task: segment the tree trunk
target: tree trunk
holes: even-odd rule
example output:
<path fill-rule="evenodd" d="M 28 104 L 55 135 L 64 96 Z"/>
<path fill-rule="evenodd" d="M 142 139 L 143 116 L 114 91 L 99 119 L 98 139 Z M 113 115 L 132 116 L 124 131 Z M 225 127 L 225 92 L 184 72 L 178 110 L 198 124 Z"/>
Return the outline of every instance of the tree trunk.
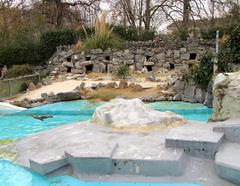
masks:
<path fill-rule="evenodd" d="M 142 27 L 143 17 L 142 13 L 143 15 L 143 0 L 139 0 L 139 6 L 138 4 L 139 8 L 139 31 L 141 31 Z"/>
<path fill-rule="evenodd" d="M 184 0 L 183 9 L 183 29 L 187 29 L 188 23 L 189 23 L 190 9 L 190 0 Z"/>
<path fill-rule="evenodd" d="M 146 4 L 145 17 L 145 30 L 150 30 L 151 17 L 150 12 L 151 14 L 150 7 L 151 0 L 146 0 Z"/>
<path fill-rule="evenodd" d="M 59 28 L 62 26 L 63 14 L 62 15 L 63 9 L 63 5 L 61 0 L 55 0 L 56 8 L 56 27 Z"/>

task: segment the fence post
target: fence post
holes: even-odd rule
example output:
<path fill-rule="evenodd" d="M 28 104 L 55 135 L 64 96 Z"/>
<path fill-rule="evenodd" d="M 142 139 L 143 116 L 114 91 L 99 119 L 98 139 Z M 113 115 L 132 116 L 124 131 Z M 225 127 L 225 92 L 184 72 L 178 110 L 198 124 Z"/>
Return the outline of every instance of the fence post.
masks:
<path fill-rule="evenodd" d="M 12 95 L 12 84 L 11 80 L 8 80 L 9 92 L 9 97 L 13 96 Z"/>

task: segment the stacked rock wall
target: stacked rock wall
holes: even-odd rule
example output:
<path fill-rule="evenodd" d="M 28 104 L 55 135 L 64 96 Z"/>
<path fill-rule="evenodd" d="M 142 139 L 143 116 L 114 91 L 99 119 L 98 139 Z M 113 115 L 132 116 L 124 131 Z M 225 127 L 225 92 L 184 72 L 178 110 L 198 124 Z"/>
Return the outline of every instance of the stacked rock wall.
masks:
<path fill-rule="evenodd" d="M 93 49 L 88 51 L 82 52 L 73 52 L 69 47 L 65 48 L 58 48 L 58 52 L 53 56 L 49 62 L 51 70 L 51 75 L 54 76 L 62 75 L 68 73 L 70 73 L 78 77 L 87 72 L 93 71 L 94 72 L 107 72 L 111 73 L 115 67 L 122 63 L 126 64 L 133 70 L 140 71 L 144 69 L 148 71 L 154 71 L 160 68 L 173 69 L 175 68 L 188 69 L 192 64 L 197 63 L 202 56 L 206 52 L 204 51 L 215 50 L 211 42 L 194 41 L 171 43 L 161 42 L 156 44 L 156 43 L 149 41 L 147 42 L 132 42 L 126 43 L 126 49 L 121 50 L 113 49 L 109 48 L 103 51 L 102 49 Z"/>

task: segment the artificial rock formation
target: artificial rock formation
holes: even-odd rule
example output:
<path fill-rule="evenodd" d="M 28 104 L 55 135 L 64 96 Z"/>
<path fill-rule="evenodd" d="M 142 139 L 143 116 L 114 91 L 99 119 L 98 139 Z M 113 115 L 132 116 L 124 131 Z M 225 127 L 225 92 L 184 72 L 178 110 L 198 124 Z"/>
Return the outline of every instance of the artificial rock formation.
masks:
<path fill-rule="evenodd" d="M 213 109 L 214 111 L 212 115 L 211 120 L 216 121 L 220 121 L 225 120 L 231 118 L 240 118 L 240 71 L 233 73 L 219 74 L 217 75 L 214 81 L 213 90 Z"/>
<path fill-rule="evenodd" d="M 122 128 L 143 128 L 149 126 L 159 126 L 176 125 L 186 123 L 183 117 L 172 112 L 161 112 L 154 110 L 150 108 L 146 105 L 139 99 L 133 99 L 129 100 L 125 99 L 117 98 L 97 108 L 93 116 L 93 122 L 113 127 Z"/>

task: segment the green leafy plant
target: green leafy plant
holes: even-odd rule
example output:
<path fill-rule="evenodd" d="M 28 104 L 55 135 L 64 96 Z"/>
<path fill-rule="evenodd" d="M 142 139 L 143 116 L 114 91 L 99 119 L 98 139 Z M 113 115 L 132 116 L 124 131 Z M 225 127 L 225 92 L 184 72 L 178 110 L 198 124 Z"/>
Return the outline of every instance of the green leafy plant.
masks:
<path fill-rule="evenodd" d="M 124 40 L 131 41 L 144 41 L 153 40 L 155 37 L 155 31 L 138 30 L 140 29 L 137 28 L 132 26 L 124 26 L 118 25 L 120 26 L 114 26 L 113 32 L 116 34 Z"/>
<path fill-rule="evenodd" d="M 218 65 L 219 71 L 231 71 L 230 63 L 231 64 L 240 64 L 240 44 L 239 46 L 240 40 L 240 25 L 236 27 L 229 36 L 229 37 L 225 43 L 224 43 L 222 48 L 219 53 L 218 60 Z"/>
<path fill-rule="evenodd" d="M 179 38 L 183 41 L 186 41 L 188 39 L 189 35 L 189 34 L 188 30 L 183 28 L 184 29 L 177 30 L 173 33 L 173 37 L 175 38 Z"/>
<path fill-rule="evenodd" d="M 18 40 L 10 42 L 6 45 L 0 45 L 0 63 L 3 64 L 7 65 L 9 67 L 12 65 L 31 64 L 35 65 L 34 64 L 38 65 L 41 64 L 41 61 L 39 52 L 38 43 L 31 40 L 26 40 Z"/>
<path fill-rule="evenodd" d="M 213 72 L 213 64 L 214 66 L 213 60 L 214 56 L 212 52 L 206 52 L 201 59 L 199 64 L 194 64 L 190 69 L 189 73 L 186 76 L 185 74 L 185 79 L 193 79 L 195 83 L 196 83 L 203 86 L 207 86 L 209 82 L 212 78 Z"/>
<path fill-rule="evenodd" d="M 105 49 L 110 47 L 111 48 L 120 48 L 121 46 L 121 42 L 113 33 L 113 27 L 108 26 L 106 23 L 106 18 L 107 14 L 105 13 L 103 13 L 100 18 L 98 18 L 96 19 L 95 32 L 91 37 L 87 37 L 86 41 L 84 43 L 84 47 L 87 49 L 91 49 L 100 48 L 104 50 Z"/>
<path fill-rule="evenodd" d="M 33 74 L 34 72 L 33 68 L 31 68 L 33 67 L 27 64 L 24 65 L 14 65 L 9 69 L 8 70 L 6 74 L 6 78 L 13 78 L 21 76 Z"/>
<path fill-rule="evenodd" d="M 65 29 L 61 30 L 54 30 L 42 33 L 40 37 L 40 46 L 39 50 L 43 60 L 45 60 L 51 57 L 56 50 L 56 47 L 62 45 L 71 45 L 76 43 L 77 41 L 78 35 L 76 32 L 76 31 L 68 29 Z"/>
<path fill-rule="evenodd" d="M 120 64 L 116 69 L 115 72 L 116 77 L 122 79 L 126 79 L 129 75 L 129 67 L 128 66 L 124 64 Z"/>

